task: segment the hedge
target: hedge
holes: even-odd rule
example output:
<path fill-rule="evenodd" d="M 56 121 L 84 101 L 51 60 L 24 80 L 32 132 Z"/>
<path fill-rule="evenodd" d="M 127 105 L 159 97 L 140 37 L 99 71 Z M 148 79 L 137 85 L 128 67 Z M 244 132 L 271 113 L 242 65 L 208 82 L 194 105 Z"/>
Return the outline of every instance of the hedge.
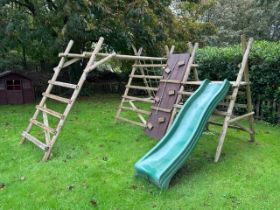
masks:
<path fill-rule="evenodd" d="M 255 41 L 252 48 L 249 59 L 250 76 L 250 80 L 252 83 L 252 93 L 254 101 L 259 96 L 261 101 L 275 101 L 280 107 L 280 41 L 276 42 L 260 41 Z M 224 48 L 214 47 L 206 47 L 198 50 L 197 57 L 197 62 L 199 65 L 199 73 L 200 79 L 207 78 L 211 80 L 222 80 L 226 78 L 230 80 L 235 80 L 239 69 L 238 66 L 241 62 L 242 57 L 241 52 L 240 45 L 236 45 Z M 279 114 L 275 113 L 268 107 L 263 106 L 262 110 L 264 113 L 264 119 L 272 123 L 279 122 Z"/>

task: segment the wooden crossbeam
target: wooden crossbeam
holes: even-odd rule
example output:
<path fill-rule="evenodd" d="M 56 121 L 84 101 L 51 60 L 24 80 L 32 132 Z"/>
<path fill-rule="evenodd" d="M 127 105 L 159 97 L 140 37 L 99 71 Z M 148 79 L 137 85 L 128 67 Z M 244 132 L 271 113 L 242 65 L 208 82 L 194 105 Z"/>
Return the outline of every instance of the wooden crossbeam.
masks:
<path fill-rule="evenodd" d="M 246 114 L 230 119 L 229 122 L 232 123 L 233 123 L 233 122 L 241 120 L 241 119 L 249 117 L 255 114 L 254 112 L 251 112 Z"/>
<path fill-rule="evenodd" d="M 80 60 L 82 59 L 80 58 L 74 58 L 64 63 L 62 68 L 65 68 Z"/>
<path fill-rule="evenodd" d="M 135 56 L 131 55 L 123 55 L 117 54 L 113 57 L 120 60 L 145 60 L 162 61 L 166 61 L 167 59 L 168 58 L 162 57 L 152 57 L 136 55 Z M 85 52 L 81 54 L 66 53 L 61 53 L 60 52 L 59 57 L 76 58 L 88 58 L 93 54 L 90 52 Z M 110 55 L 111 54 L 105 53 L 98 53 L 95 55 L 99 56 L 106 57 Z"/>

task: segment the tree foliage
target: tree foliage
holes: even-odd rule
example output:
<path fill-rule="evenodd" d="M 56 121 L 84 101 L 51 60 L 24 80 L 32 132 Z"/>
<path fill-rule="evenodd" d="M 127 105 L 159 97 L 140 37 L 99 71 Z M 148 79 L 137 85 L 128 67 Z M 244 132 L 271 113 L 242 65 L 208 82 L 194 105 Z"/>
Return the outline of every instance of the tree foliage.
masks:
<path fill-rule="evenodd" d="M 15 63 L 20 62 L 25 70 L 36 64 L 32 63 L 28 67 L 28 63 L 33 62 L 40 63 L 39 68 L 43 70 L 52 65 L 57 61 L 56 56 L 58 52 L 62 50 L 66 43 L 71 39 L 75 40 L 75 46 L 76 50 L 90 50 L 91 46 L 91 42 L 97 41 L 100 36 L 104 37 L 108 48 L 123 53 L 132 53 L 131 48 L 132 45 L 144 47 L 152 55 L 159 54 L 164 45 L 173 43 L 178 40 L 185 44 L 190 38 L 188 30 L 181 27 L 180 23 L 176 18 L 169 7 L 171 0 L 166 0 L 162 1 L 158 0 L 138 0 L 134 1 L 120 0 L 101 0 L 99 1 L 87 0 L 78 1 L 70 0 L 2 0 L 0 4 L 1 29 L 0 52 L 2 56 L 6 56 L 6 62 L 13 58 L 12 52 L 18 52 L 17 56 L 19 59 L 15 62 L 15 58 L 12 63 Z M 6 65 L 1 63 L 3 69 Z"/>
<path fill-rule="evenodd" d="M 209 37 L 209 43 L 217 45 L 229 44 L 238 42 L 240 34 L 245 34 L 253 37 L 256 39 L 262 39 L 274 41 L 279 40 L 280 36 L 280 2 L 273 0 L 245 0 L 247 1 L 239 0 L 217 0 L 214 4 L 206 10 L 202 16 L 203 22 L 209 22 L 213 24 L 217 27 L 217 33 L 213 36 Z"/>

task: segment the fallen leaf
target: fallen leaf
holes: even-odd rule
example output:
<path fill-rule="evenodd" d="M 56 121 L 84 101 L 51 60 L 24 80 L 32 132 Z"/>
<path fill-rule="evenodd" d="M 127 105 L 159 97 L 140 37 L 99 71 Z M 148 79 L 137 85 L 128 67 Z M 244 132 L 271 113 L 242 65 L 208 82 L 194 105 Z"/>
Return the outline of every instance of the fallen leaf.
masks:
<path fill-rule="evenodd" d="M 97 202 L 95 198 L 94 198 L 90 200 L 90 203 L 94 206 L 98 205 L 97 204 Z"/>
<path fill-rule="evenodd" d="M 5 185 L 4 183 L 0 183 L 0 189 L 2 189 L 6 186 Z"/>
<path fill-rule="evenodd" d="M 69 191 L 71 191 L 75 188 L 74 187 L 73 185 L 69 185 L 68 188 Z"/>

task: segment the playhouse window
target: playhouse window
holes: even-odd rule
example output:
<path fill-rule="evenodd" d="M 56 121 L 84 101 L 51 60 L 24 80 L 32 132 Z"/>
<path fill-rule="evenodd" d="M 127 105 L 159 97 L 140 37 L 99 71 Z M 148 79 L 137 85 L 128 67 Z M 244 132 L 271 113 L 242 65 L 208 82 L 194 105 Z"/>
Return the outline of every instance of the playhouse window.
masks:
<path fill-rule="evenodd" d="M 8 90 L 21 90 L 21 84 L 20 80 L 8 80 L 6 81 L 7 89 Z"/>
<path fill-rule="evenodd" d="M 0 90 L 5 90 L 5 84 L 3 80 L 0 80 Z"/>

